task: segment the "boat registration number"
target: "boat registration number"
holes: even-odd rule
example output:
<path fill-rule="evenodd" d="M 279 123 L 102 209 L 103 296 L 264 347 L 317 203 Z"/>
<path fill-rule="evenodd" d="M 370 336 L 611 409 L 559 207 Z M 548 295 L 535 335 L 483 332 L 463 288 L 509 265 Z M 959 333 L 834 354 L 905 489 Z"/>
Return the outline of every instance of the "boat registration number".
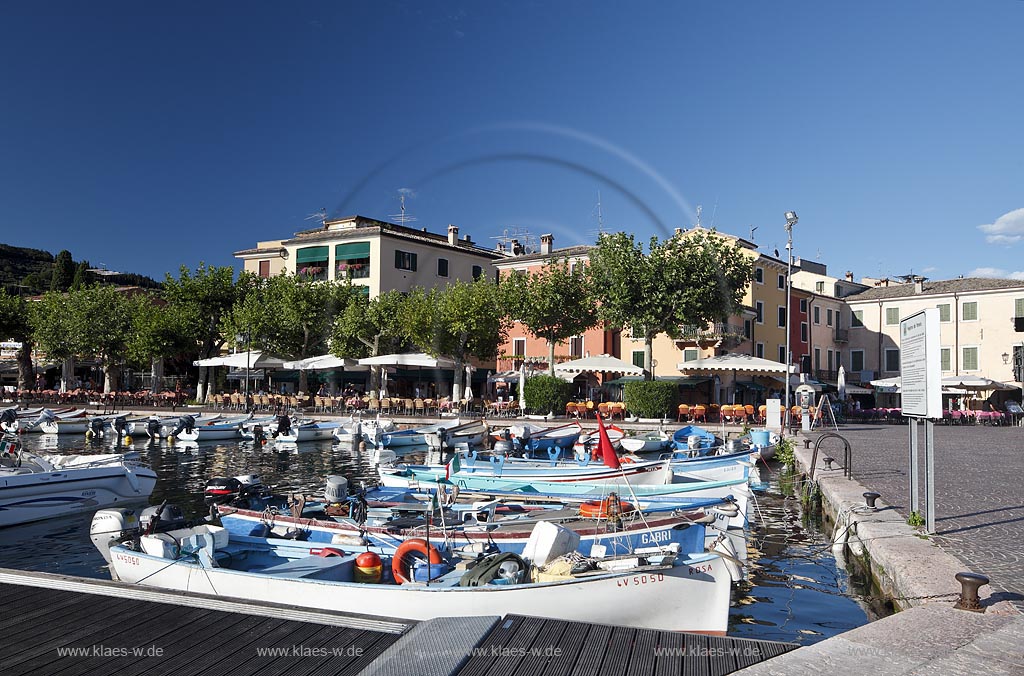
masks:
<path fill-rule="evenodd" d="M 664 574 L 645 574 L 635 576 L 617 579 L 617 587 L 624 587 L 637 586 L 656 583 L 664 581 Z"/>
<path fill-rule="evenodd" d="M 118 560 L 129 565 L 136 566 L 140 564 L 140 560 L 138 557 L 119 553 L 116 553 L 115 556 Z"/>

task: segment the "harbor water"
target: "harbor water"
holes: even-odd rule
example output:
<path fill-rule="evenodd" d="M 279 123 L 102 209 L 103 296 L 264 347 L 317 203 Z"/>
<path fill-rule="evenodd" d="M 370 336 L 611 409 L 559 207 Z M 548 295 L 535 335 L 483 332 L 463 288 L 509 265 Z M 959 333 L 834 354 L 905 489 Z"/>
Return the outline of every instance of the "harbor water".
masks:
<path fill-rule="evenodd" d="M 874 617 L 859 596 L 865 593 L 844 570 L 838 569 L 831 553 L 829 533 L 823 533 L 814 517 L 803 512 L 799 501 L 780 494 L 774 467 L 762 465 L 761 474 L 768 484 L 768 491 L 757 495 L 749 541 L 749 579 L 734 588 L 729 630 L 731 636 L 810 644 L 864 624 Z M 206 514 L 202 491 L 209 478 L 256 474 L 277 492 L 299 492 L 309 495 L 322 495 L 327 474 L 346 475 L 350 486 L 376 485 L 376 474 L 370 451 L 361 451 L 355 446 L 322 441 L 275 448 L 272 444 L 261 447 L 249 442 L 172 443 L 146 440 L 121 448 L 135 451 L 158 472 L 158 481 L 149 503 L 158 504 L 165 500 L 181 507 L 190 518 Z M 90 514 L 0 529 L 0 567 L 110 579 L 103 559 L 92 545 L 88 535 Z M 50 453 L 112 452 L 110 442 L 86 441 L 80 436 L 23 435 L 27 450 Z"/>

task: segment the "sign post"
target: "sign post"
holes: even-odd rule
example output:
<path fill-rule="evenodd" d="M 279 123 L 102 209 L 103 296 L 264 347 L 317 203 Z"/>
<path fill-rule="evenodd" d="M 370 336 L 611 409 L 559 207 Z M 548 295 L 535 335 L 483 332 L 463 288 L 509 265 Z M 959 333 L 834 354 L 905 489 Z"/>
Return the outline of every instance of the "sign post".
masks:
<path fill-rule="evenodd" d="M 935 494 L 933 421 L 942 417 L 940 344 L 939 337 L 939 312 L 937 308 L 929 308 L 909 316 L 900 322 L 901 409 L 902 415 L 909 418 L 910 450 L 910 495 L 911 511 L 919 513 L 917 421 L 923 419 L 925 423 L 925 471 L 926 531 L 933 534 L 935 530 Z"/>

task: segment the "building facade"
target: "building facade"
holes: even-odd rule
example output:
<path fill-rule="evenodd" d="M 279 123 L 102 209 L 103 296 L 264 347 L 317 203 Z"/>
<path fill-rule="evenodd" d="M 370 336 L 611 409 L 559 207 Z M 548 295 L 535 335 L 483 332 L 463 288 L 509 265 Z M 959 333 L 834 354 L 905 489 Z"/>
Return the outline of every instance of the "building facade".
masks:
<path fill-rule="evenodd" d="M 266 277 L 286 272 L 320 280 L 341 280 L 347 278 L 356 286 L 364 286 L 370 298 L 390 289 L 406 292 L 415 287 L 431 288 L 459 280 L 468 281 L 493 273 L 492 262 L 504 257 L 502 253 L 476 245 L 468 235 L 459 236 L 459 227 L 450 224 L 445 235 L 359 216 L 324 221 L 322 227 L 298 232 L 290 239 L 261 242 L 254 248 L 235 252 L 234 256 L 242 260 L 246 271 Z"/>

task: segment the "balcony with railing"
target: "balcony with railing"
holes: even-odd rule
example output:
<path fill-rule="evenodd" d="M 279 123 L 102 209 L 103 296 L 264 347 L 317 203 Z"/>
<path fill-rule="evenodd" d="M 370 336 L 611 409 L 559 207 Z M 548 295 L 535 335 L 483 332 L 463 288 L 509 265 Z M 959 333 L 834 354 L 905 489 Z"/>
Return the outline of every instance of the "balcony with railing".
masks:
<path fill-rule="evenodd" d="M 688 325 L 681 327 L 680 337 L 675 341 L 679 344 L 715 343 L 721 342 L 725 345 L 737 345 L 746 339 L 743 326 L 724 323 L 715 323 L 706 325 Z"/>
<path fill-rule="evenodd" d="M 845 343 L 849 342 L 849 333 L 848 329 L 840 328 L 834 328 L 834 338 L 835 342 L 840 343 Z"/>

